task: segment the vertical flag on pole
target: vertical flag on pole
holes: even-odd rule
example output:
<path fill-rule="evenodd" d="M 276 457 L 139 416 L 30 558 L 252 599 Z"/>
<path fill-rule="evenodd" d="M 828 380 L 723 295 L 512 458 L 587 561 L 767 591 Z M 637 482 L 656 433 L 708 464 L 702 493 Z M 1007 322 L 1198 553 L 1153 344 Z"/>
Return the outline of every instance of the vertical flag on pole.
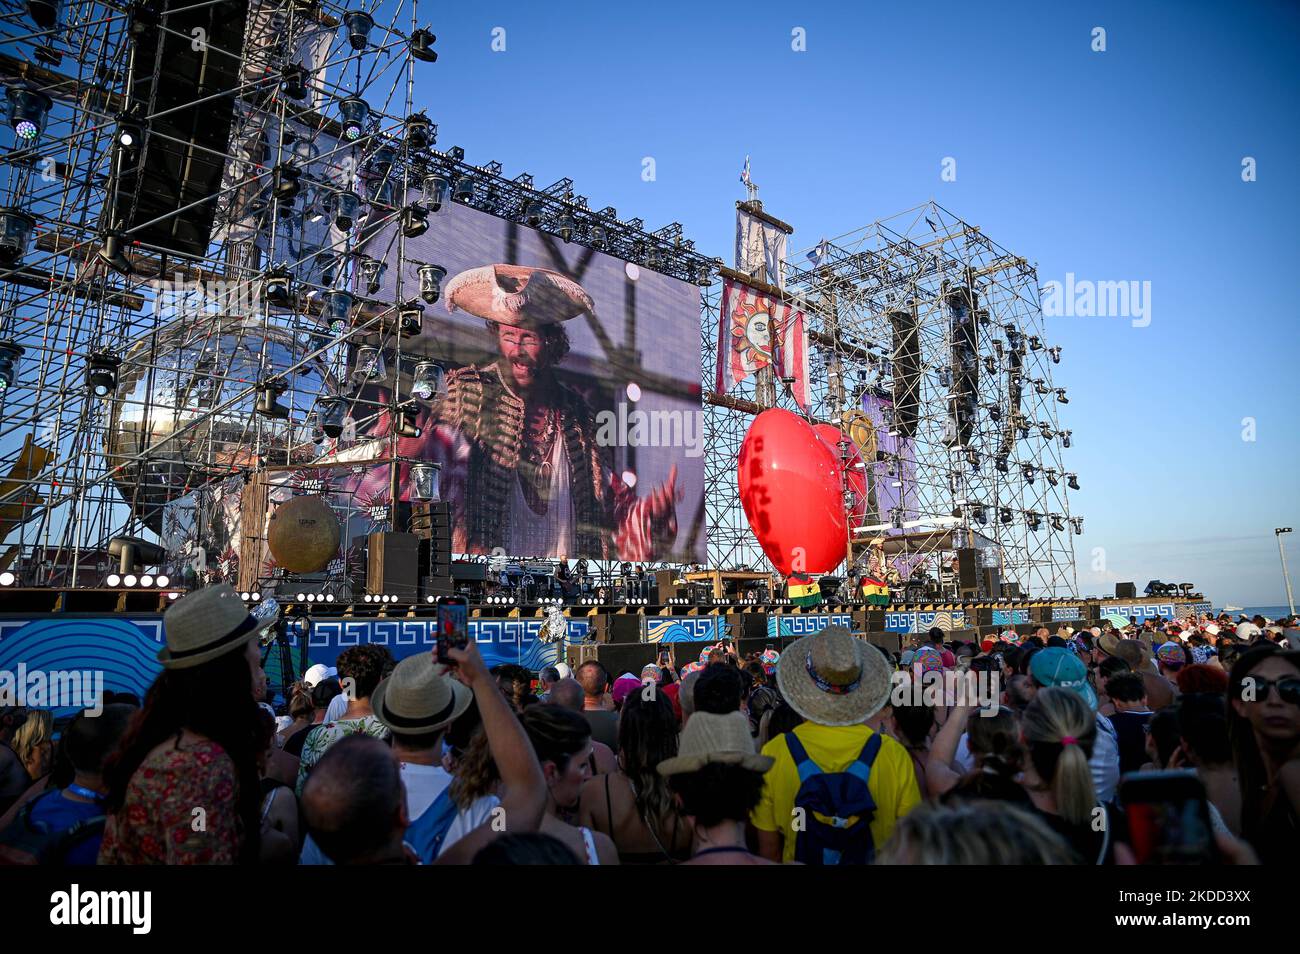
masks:
<path fill-rule="evenodd" d="M 716 389 L 718 393 L 728 393 L 738 381 L 764 367 L 770 366 L 789 386 L 798 405 L 806 410 L 809 405 L 808 347 L 804 315 L 797 307 L 742 283 L 727 278 L 724 282 L 718 334 Z"/>

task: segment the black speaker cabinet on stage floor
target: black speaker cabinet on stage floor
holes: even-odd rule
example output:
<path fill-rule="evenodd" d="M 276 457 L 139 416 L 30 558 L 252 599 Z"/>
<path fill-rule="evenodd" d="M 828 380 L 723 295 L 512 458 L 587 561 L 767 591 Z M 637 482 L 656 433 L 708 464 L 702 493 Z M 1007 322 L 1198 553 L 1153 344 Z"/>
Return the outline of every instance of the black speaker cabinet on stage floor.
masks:
<path fill-rule="evenodd" d="M 643 628 L 642 623 L 643 617 L 638 614 L 608 614 L 608 643 L 625 644 L 641 642 Z"/>
<path fill-rule="evenodd" d="M 1050 625 L 1052 618 L 1052 606 L 1044 605 L 1031 607 L 1031 619 L 1034 623 L 1042 625 Z"/>
<path fill-rule="evenodd" d="M 638 676 L 646 664 L 654 663 L 658 657 L 659 644 L 651 643 L 614 643 L 600 645 L 597 649 L 597 658 L 609 673 L 612 681 L 627 671 Z"/>
<path fill-rule="evenodd" d="M 767 635 L 767 629 L 768 613 L 742 612 L 739 616 L 739 620 L 735 629 L 737 638 L 743 640 L 752 640 L 765 639 Z"/>
<path fill-rule="evenodd" d="M 958 582 L 959 592 L 962 597 L 975 597 L 978 593 L 980 583 L 977 563 L 977 551 L 973 548 L 966 547 L 957 549 L 958 567 Z"/>
<path fill-rule="evenodd" d="M 368 556 L 366 582 L 367 592 L 371 594 L 389 594 L 414 601 L 417 597 L 417 589 L 419 582 L 419 541 L 415 535 L 407 533 L 375 532 L 368 535 Z"/>
<path fill-rule="evenodd" d="M 1136 587 L 1134 583 L 1130 582 L 1119 582 L 1115 584 L 1115 598 L 1120 599 L 1136 599 Z"/>

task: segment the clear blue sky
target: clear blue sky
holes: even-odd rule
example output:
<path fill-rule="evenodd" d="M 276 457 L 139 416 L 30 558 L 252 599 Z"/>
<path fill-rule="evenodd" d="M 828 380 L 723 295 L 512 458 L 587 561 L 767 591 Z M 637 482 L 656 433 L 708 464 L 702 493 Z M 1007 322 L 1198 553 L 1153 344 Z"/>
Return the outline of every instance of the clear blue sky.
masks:
<path fill-rule="evenodd" d="M 1290 2 L 928 3 L 710 4 L 699 2 L 429 4 L 419 18 L 438 34 L 439 63 L 418 68 L 417 99 L 440 126 L 439 146 L 462 145 L 472 163 L 500 159 L 508 176 L 531 171 L 542 185 L 569 174 L 597 208 L 608 204 L 655 227 L 679 219 L 704 253 L 730 259 L 739 171 L 747 153 L 767 208 L 796 226 L 793 244 L 801 248 L 933 198 L 1039 266 L 1039 278 L 1151 281 L 1151 325 L 1139 329 L 1123 318 L 1059 318 L 1048 321 L 1049 336 L 1066 349 L 1058 379 L 1072 394 L 1062 420 L 1075 431 L 1071 464 L 1084 487 L 1071 504 L 1086 520 L 1077 550 L 1082 591 L 1108 594 L 1115 580 L 1195 582 L 1215 601 L 1258 606 L 1285 602 L 1273 527 L 1300 524 L 1300 434 L 1295 377 L 1300 315 L 1300 122 L 1300 6 Z M 957 159 L 957 182 L 940 181 L 941 159 Z M 1106 29 L 1107 52 L 1092 52 L 1092 29 Z M 1256 159 L 1258 181 L 1242 182 L 1241 162 Z M 807 52 L 791 51 L 793 28 L 806 30 Z M 642 181 L 642 159 L 655 158 L 657 180 Z M 494 27 L 505 28 L 506 52 L 491 50 Z M 1093 549 L 1105 549 L 1105 570 L 1093 573 Z M 1243 419 L 1255 420 L 1255 441 L 1242 440 Z M 1300 543 L 1291 543 L 1287 557 L 1300 572 Z"/>

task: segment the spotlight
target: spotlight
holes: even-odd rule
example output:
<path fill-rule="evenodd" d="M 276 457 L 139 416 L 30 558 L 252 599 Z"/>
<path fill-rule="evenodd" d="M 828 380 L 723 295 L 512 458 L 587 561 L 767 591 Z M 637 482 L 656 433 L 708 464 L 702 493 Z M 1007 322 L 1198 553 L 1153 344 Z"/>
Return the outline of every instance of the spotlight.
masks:
<path fill-rule="evenodd" d="M 305 99 L 308 94 L 307 84 L 308 72 L 302 64 L 293 64 L 283 68 L 281 75 L 280 90 L 287 98 L 297 101 Z"/>
<path fill-rule="evenodd" d="M 290 204 L 297 196 L 301 190 L 300 178 L 302 173 L 300 169 L 291 163 L 277 164 L 273 169 L 272 180 L 272 194 L 280 204 Z"/>
<path fill-rule="evenodd" d="M 1060 362 L 1060 356 L 1063 349 L 1059 346 L 1054 346 L 1048 349 L 1049 354 L 1053 363 L 1058 365 Z"/>
<path fill-rule="evenodd" d="M 412 301 L 399 308 L 399 332 L 404 337 L 414 337 L 419 335 L 422 329 L 422 317 L 424 309 L 422 305 Z"/>
<path fill-rule="evenodd" d="M 713 268 L 711 264 L 705 264 L 700 266 L 697 277 L 697 284 L 701 287 L 708 287 L 712 282 L 712 274 Z"/>
<path fill-rule="evenodd" d="M 122 360 L 114 353 L 103 351 L 97 351 L 91 353 L 88 359 L 86 374 L 88 387 L 95 396 L 102 398 L 110 394 L 116 389 L 118 382 L 118 369 Z"/>
<path fill-rule="evenodd" d="M 533 228 L 539 227 L 545 216 L 545 207 L 540 200 L 533 200 L 528 204 L 524 219 L 525 224 Z"/>
<path fill-rule="evenodd" d="M 370 14 L 364 11 L 350 11 L 344 14 L 343 23 L 348 32 L 349 43 L 354 50 L 359 51 L 367 48 L 369 35 L 374 26 L 374 21 Z"/>
<path fill-rule="evenodd" d="M 122 577 L 122 586 L 129 588 L 134 587 L 138 582 L 137 577 L 133 574 L 127 574 Z"/>
<path fill-rule="evenodd" d="M 1006 457 L 999 456 L 995 462 L 995 468 L 999 473 L 1006 474 L 1009 472 L 1008 461 Z"/>
<path fill-rule="evenodd" d="M 573 217 L 566 212 L 558 219 L 557 232 L 564 242 L 570 242 L 574 233 L 576 226 Z"/>
<path fill-rule="evenodd" d="M 447 200 L 450 193 L 451 185 L 449 181 L 445 176 L 435 174 L 424 177 L 422 185 L 423 193 L 423 204 L 432 213 L 438 213 Z"/>
<path fill-rule="evenodd" d="M 643 264 L 648 268 L 654 270 L 659 268 L 661 264 L 661 255 L 659 250 L 655 245 L 651 244 L 646 247 L 643 259 Z"/>
<path fill-rule="evenodd" d="M 454 187 L 453 196 L 454 201 L 466 204 L 472 202 L 474 194 L 474 180 L 469 176 L 462 176 L 457 179 Z"/>
<path fill-rule="evenodd" d="M 437 53 L 432 48 L 436 40 L 436 36 L 426 28 L 420 28 L 414 31 L 409 41 L 409 47 L 412 57 L 423 62 L 431 63 L 437 61 Z"/>
<path fill-rule="evenodd" d="M 156 577 L 155 582 L 159 588 L 165 588 L 170 584 L 170 579 L 166 574 L 161 574 Z"/>
<path fill-rule="evenodd" d="M 335 597 L 333 593 L 327 593 L 324 597 L 325 602 L 332 603 L 335 601 Z"/>
<path fill-rule="evenodd" d="M 22 145 L 27 146 L 34 145 L 44 129 L 49 112 L 52 106 L 52 100 L 43 93 L 23 87 L 10 87 L 8 91 L 9 115 L 11 124 L 17 138 Z"/>
<path fill-rule="evenodd" d="M 987 517 L 985 509 L 982 505 L 976 505 L 972 510 L 972 515 L 976 523 L 980 525 L 985 525 L 987 521 Z"/>
<path fill-rule="evenodd" d="M 58 23 L 62 0 L 28 0 L 26 5 L 29 16 L 36 24 L 44 29 L 51 29 Z"/>
<path fill-rule="evenodd" d="M 386 376 L 386 369 L 380 349 L 373 346 L 362 346 L 357 349 L 356 364 L 352 373 L 352 380 L 359 384 L 369 381 L 380 380 Z"/>
<path fill-rule="evenodd" d="M 419 502 L 430 502 L 440 500 L 440 465 L 436 463 L 416 463 L 411 465 L 409 472 L 410 478 L 410 498 Z"/>
<path fill-rule="evenodd" d="M 285 264 L 281 263 L 274 266 L 265 272 L 263 278 L 263 295 L 265 302 L 269 305 L 280 307 L 289 307 L 293 305 L 292 278 L 288 268 Z"/>
<path fill-rule="evenodd" d="M 997 423 L 1000 422 L 1002 417 L 1000 409 L 997 405 L 990 404 L 987 409 L 991 422 Z"/>
<path fill-rule="evenodd" d="M 346 405 L 344 399 L 337 397 L 326 397 L 318 400 L 316 411 L 318 425 L 325 436 L 336 439 L 341 436 L 344 430 L 344 423 L 346 411 Z"/>
<path fill-rule="evenodd" d="M 1062 430 L 1058 432 L 1058 437 L 1060 437 L 1062 446 L 1064 448 L 1071 448 L 1071 442 L 1072 430 Z"/>
<path fill-rule="evenodd" d="M 605 228 L 600 225 L 593 225 L 590 229 L 588 235 L 588 243 L 593 249 L 602 250 L 606 247 L 607 241 L 607 234 Z"/>
<path fill-rule="evenodd" d="M 382 179 L 387 178 L 390 174 L 396 159 L 396 153 L 392 147 L 384 145 L 376 149 L 370 158 L 368 165 L 368 171 L 375 177 Z"/>
<path fill-rule="evenodd" d="M 989 375 L 993 375 L 997 373 L 997 366 L 995 358 L 991 355 L 989 355 L 984 357 L 983 361 L 986 371 Z"/>
<path fill-rule="evenodd" d="M 1073 490 L 1079 490 L 1080 488 L 1078 481 L 1077 474 L 1070 473 L 1065 474 L 1067 481 L 1067 486 Z"/>
<path fill-rule="evenodd" d="M 999 514 L 999 523 L 1006 526 L 1012 522 L 1012 513 L 1010 509 L 1006 508 L 1001 508 Z"/>
<path fill-rule="evenodd" d="M 322 316 L 332 334 L 339 335 L 345 330 L 349 322 L 350 313 L 354 302 L 353 296 L 348 292 L 340 290 L 330 290 L 325 295 L 322 310 Z"/>
<path fill-rule="evenodd" d="M 438 301 L 441 291 L 441 283 L 447 274 L 446 269 L 438 265 L 428 264 L 419 266 L 418 271 L 420 287 L 420 296 L 427 303 L 432 304 Z"/>
<path fill-rule="evenodd" d="M 1062 515 L 1054 513 L 1050 515 L 1050 523 L 1054 531 L 1064 531 L 1065 527 L 1063 522 Z"/>
<path fill-rule="evenodd" d="M 1057 402 L 1064 404 L 1068 404 L 1069 402 L 1066 396 L 1066 389 L 1062 388 L 1055 389 Z"/>
<path fill-rule="evenodd" d="M 1070 522 L 1074 532 L 1077 535 L 1081 535 L 1083 531 L 1083 517 L 1070 517 Z"/>
<path fill-rule="evenodd" d="M 1059 483 L 1059 474 L 1053 467 L 1044 472 L 1049 485 L 1056 487 Z"/>
<path fill-rule="evenodd" d="M 361 137 L 364 131 L 370 115 L 368 103 L 356 96 L 343 99 L 339 104 L 339 111 L 343 118 L 341 124 L 343 138 L 349 141 L 355 141 Z"/>
<path fill-rule="evenodd" d="M 97 257 L 116 271 L 124 275 L 131 275 L 134 270 L 131 263 L 125 254 L 124 247 L 125 239 L 122 233 L 118 231 L 108 231 L 102 235 L 102 245 L 97 253 Z"/>
<path fill-rule="evenodd" d="M 289 415 L 289 408 L 279 403 L 278 396 L 288 390 L 288 382 L 280 378 L 262 382 L 257 385 L 257 398 L 255 406 L 255 412 L 270 419 L 287 419 Z"/>
<path fill-rule="evenodd" d="M 1036 392 L 1040 395 L 1046 395 L 1052 393 L 1052 390 L 1044 379 L 1032 379 Z"/>
<path fill-rule="evenodd" d="M 386 269 L 385 263 L 380 260 L 367 256 L 361 256 L 358 260 L 358 271 L 365 284 L 367 295 L 374 295 L 379 292 L 381 285 L 381 277 Z"/>
<path fill-rule="evenodd" d="M 1030 484 L 1034 483 L 1035 473 L 1035 469 L 1032 464 L 1025 464 L 1022 468 L 1022 474 L 1025 480 Z"/>
<path fill-rule="evenodd" d="M 1038 513 L 1031 510 L 1027 515 L 1027 520 L 1028 528 L 1033 531 L 1037 531 L 1040 529 L 1041 523 L 1040 517 Z"/>
<path fill-rule="evenodd" d="M 350 230 L 357 217 L 361 201 L 360 195 L 351 191 L 344 191 L 333 194 L 330 201 L 336 227 L 341 231 L 346 232 Z"/>
<path fill-rule="evenodd" d="M 1043 421 L 1039 426 L 1041 436 L 1045 440 L 1051 440 L 1055 433 L 1049 424 Z"/>
<path fill-rule="evenodd" d="M 25 353 L 25 349 L 11 340 L 0 340 L 0 395 L 7 391 L 15 382 L 18 371 L 18 362 Z"/>
<path fill-rule="evenodd" d="M 154 583 L 154 577 L 149 574 L 144 574 L 139 579 L 140 585 L 145 588 L 152 587 Z"/>
<path fill-rule="evenodd" d="M 0 209 L 0 265 L 14 265 L 20 263 L 27 252 L 30 236 L 35 226 L 35 219 L 25 212 L 18 209 L 6 207 Z"/>
<path fill-rule="evenodd" d="M 403 236 L 407 238 L 416 238 L 428 231 L 428 210 L 418 204 L 413 203 L 402 208 L 400 215 L 400 225 Z"/>
<path fill-rule="evenodd" d="M 411 439 L 420 438 L 422 431 L 417 422 L 419 410 L 417 405 L 413 402 L 404 402 L 396 407 L 396 417 L 395 432 L 398 437 Z"/>
<path fill-rule="evenodd" d="M 405 138 L 408 151 L 422 151 L 428 148 L 434 142 L 436 137 L 435 128 L 425 113 L 421 112 L 407 117 L 405 124 Z"/>
<path fill-rule="evenodd" d="M 412 389 L 412 394 L 422 400 L 430 400 L 436 396 L 441 397 L 446 393 L 445 376 L 443 368 L 434 362 L 422 361 L 416 364 L 413 376 Z"/>
<path fill-rule="evenodd" d="M 116 573 L 111 573 L 107 575 L 105 582 L 108 587 L 117 588 L 121 583 L 121 576 Z"/>
<path fill-rule="evenodd" d="M 303 592 L 298 592 L 296 595 L 296 602 L 306 602 L 306 594 Z"/>

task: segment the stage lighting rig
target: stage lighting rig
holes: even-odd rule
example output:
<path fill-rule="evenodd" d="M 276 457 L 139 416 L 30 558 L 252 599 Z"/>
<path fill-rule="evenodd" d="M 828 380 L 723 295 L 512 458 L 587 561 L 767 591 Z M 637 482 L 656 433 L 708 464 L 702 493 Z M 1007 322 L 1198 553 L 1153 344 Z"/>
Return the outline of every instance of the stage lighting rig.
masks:
<path fill-rule="evenodd" d="M 0 265 L 14 265 L 20 263 L 26 255 L 31 234 L 35 227 L 35 219 L 24 211 L 14 208 L 0 208 Z"/>
<path fill-rule="evenodd" d="M 439 212 L 448 199 L 451 187 L 451 183 L 444 175 L 432 174 L 425 177 L 422 184 L 423 198 L 423 204 L 430 212 L 435 214 Z"/>
<path fill-rule="evenodd" d="M 1071 442 L 1072 430 L 1061 430 L 1056 434 L 1061 440 L 1062 447 L 1067 449 L 1071 447 Z"/>
<path fill-rule="evenodd" d="M 19 86 L 11 86 L 7 92 L 10 122 L 19 145 L 24 147 L 34 145 L 44 130 L 52 102 L 50 97 L 38 91 Z"/>
<path fill-rule="evenodd" d="M 292 276 L 286 264 L 280 263 L 265 271 L 263 278 L 263 296 L 266 303 L 273 306 L 285 308 L 290 307 L 294 304 L 292 282 Z"/>
<path fill-rule="evenodd" d="M 1048 349 L 1048 352 L 1054 364 L 1059 364 L 1062 350 L 1061 346 L 1054 346 Z"/>
<path fill-rule="evenodd" d="M 405 122 L 405 140 L 408 151 L 419 152 L 424 150 L 436 142 L 436 127 L 422 111 L 408 116 Z"/>
<path fill-rule="evenodd" d="M 334 224 L 340 231 L 347 232 L 351 229 L 357 217 L 361 203 L 360 195 L 352 191 L 346 190 L 333 193 L 329 202 L 334 219 Z"/>
<path fill-rule="evenodd" d="M 400 214 L 400 229 L 405 238 L 416 238 L 428 231 L 428 210 L 416 202 L 403 207 Z"/>
<path fill-rule="evenodd" d="M 1067 479 L 1067 486 L 1073 490 L 1079 490 L 1080 488 L 1078 481 L 1077 474 L 1073 473 L 1066 473 L 1065 475 Z"/>
<path fill-rule="evenodd" d="M 423 462 L 411 464 L 409 472 L 410 486 L 410 495 L 413 500 L 420 502 L 434 502 L 440 500 L 440 488 L 439 484 L 440 464 Z"/>
<path fill-rule="evenodd" d="M 22 346 L 11 340 L 0 340 L 0 397 L 14 385 L 18 372 L 18 364 L 25 352 Z"/>
<path fill-rule="evenodd" d="M 441 294 L 441 284 L 447 273 L 444 267 L 434 264 L 423 264 L 418 267 L 417 273 L 419 277 L 420 289 L 420 296 L 427 303 L 432 304 L 437 302 Z"/>
<path fill-rule="evenodd" d="M 399 332 L 404 337 L 414 337 L 420 335 L 422 328 L 422 319 L 424 307 L 415 301 L 409 301 L 399 309 Z"/>
<path fill-rule="evenodd" d="M 570 214 L 566 212 L 559 218 L 557 228 L 557 233 L 565 243 L 569 243 L 571 241 L 576 229 L 576 224 L 574 218 Z"/>
<path fill-rule="evenodd" d="M 422 430 L 417 423 L 419 410 L 418 405 L 414 402 L 407 401 L 397 405 L 395 409 L 395 421 L 394 432 L 400 438 L 414 439 L 422 436 Z"/>
<path fill-rule="evenodd" d="M 446 390 L 444 369 L 436 363 L 427 361 L 421 361 L 416 364 L 411 388 L 412 394 L 416 397 L 426 401 L 444 394 Z"/>
<path fill-rule="evenodd" d="M 368 104 L 359 97 L 352 96 L 344 99 L 337 104 L 342 117 L 341 126 L 343 137 L 347 142 L 355 142 L 363 135 L 370 116 L 370 109 Z"/>
<path fill-rule="evenodd" d="M 345 330 L 349 323 L 351 310 L 354 302 L 353 296 L 347 291 L 334 289 L 326 292 L 322 308 L 322 317 L 326 325 L 332 334 L 339 335 Z"/>
<path fill-rule="evenodd" d="M 125 237 L 120 231 L 111 230 L 104 233 L 101 237 L 102 245 L 96 254 L 97 258 L 121 274 L 128 275 L 133 274 L 134 268 L 124 253 Z"/>
<path fill-rule="evenodd" d="M 288 382 L 280 378 L 263 381 L 257 385 L 257 398 L 255 406 L 255 413 L 271 419 L 287 419 L 289 415 L 289 408 L 279 403 L 279 396 L 287 391 L 289 387 Z"/>
<path fill-rule="evenodd" d="M 1070 517 L 1070 523 L 1076 535 L 1081 535 L 1083 531 L 1083 518 L 1080 516 Z"/>
<path fill-rule="evenodd" d="M 294 63 L 283 68 L 281 75 L 280 90 L 286 98 L 296 101 L 300 101 L 308 97 L 308 71 L 303 64 Z"/>
<path fill-rule="evenodd" d="M 334 396 L 319 399 L 316 407 L 317 423 L 322 433 L 327 437 L 336 439 L 342 435 L 345 427 L 346 403 L 342 398 Z"/>
<path fill-rule="evenodd" d="M 59 20 L 63 0 L 27 0 L 26 7 L 30 18 L 40 27 L 47 30 L 55 27 Z"/>
<path fill-rule="evenodd" d="M 525 224 L 533 228 L 539 228 L 545 217 L 545 205 L 539 200 L 533 200 L 528 205 L 524 218 Z"/>
<path fill-rule="evenodd" d="M 474 181 L 472 177 L 466 175 L 458 177 L 454 185 L 453 196 L 453 200 L 462 204 L 468 204 L 472 202 L 474 195 Z"/>
<path fill-rule="evenodd" d="M 1066 388 L 1057 388 L 1055 390 L 1057 403 L 1068 404 L 1069 401 L 1066 395 Z"/>
<path fill-rule="evenodd" d="M 353 50 L 362 51 L 367 48 L 369 41 L 369 36 L 374 27 L 374 21 L 370 14 L 364 11 L 349 11 L 343 15 L 343 23 L 348 33 L 349 42 Z"/>
<path fill-rule="evenodd" d="M 87 385 L 94 396 L 104 398 L 116 390 L 118 383 L 118 370 L 122 360 L 113 353 L 101 350 L 92 352 L 87 361 L 86 377 Z"/>
<path fill-rule="evenodd" d="M 431 63 L 436 61 L 438 54 L 432 47 L 436 41 L 436 35 L 426 28 L 419 28 L 412 33 L 409 42 L 409 47 L 412 57 L 417 60 Z"/>
<path fill-rule="evenodd" d="M 380 290 L 382 276 L 386 269 L 386 264 L 381 260 L 365 255 L 360 255 L 357 260 L 357 266 L 360 277 L 364 281 L 367 295 L 376 295 Z"/>

